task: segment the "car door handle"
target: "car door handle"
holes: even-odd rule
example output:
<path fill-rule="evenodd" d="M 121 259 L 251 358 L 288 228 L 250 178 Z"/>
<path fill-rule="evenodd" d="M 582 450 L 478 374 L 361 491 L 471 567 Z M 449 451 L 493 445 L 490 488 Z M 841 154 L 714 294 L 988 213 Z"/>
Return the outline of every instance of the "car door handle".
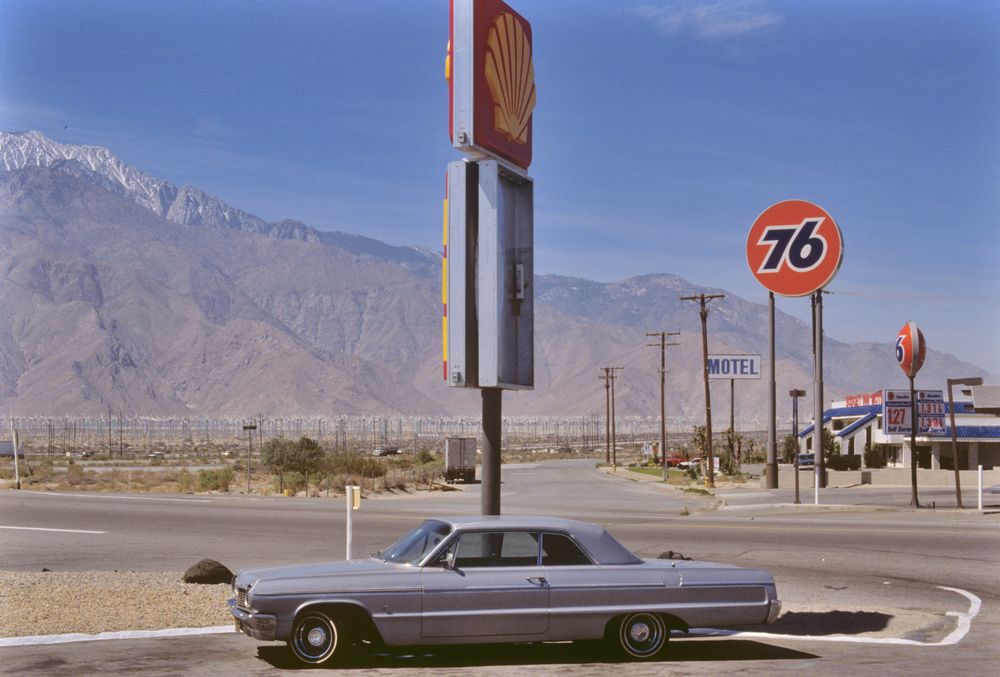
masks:
<path fill-rule="evenodd" d="M 526 580 L 536 585 L 543 586 L 547 585 L 547 579 L 544 577 L 527 577 Z"/>

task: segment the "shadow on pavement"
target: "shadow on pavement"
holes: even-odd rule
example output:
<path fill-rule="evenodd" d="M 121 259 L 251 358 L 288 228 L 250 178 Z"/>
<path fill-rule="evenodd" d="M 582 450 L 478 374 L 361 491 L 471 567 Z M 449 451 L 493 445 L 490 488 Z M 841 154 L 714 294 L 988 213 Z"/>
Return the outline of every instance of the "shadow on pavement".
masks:
<path fill-rule="evenodd" d="M 354 658 L 348 663 L 337 665 L 338 669 L 370 670 L 380 668 L 420 667 L 425 668 L 461 668 L 526 665 L 599 664 L 627 664 L 631 662 L 614 656 L 599 642 L 578 642 L 572 643 L 525 644 L 491 646 L 465 646 L 418 648 L 410 652 L 404 650 Z M 718 661 L 796 660 L 819 658 L 813 654 L 747 640 L 699 640 L 671 639 L 662 657 L 652 662 L 665 664 L 677 662 Z M 296 662 L 286 646 L 258 646 L 258 658 L 276 668 L 287 670 L 296 669 L 311 669 Z"/>
<path fill-rule="evenodd" d="M 821 635 L 842 634 L 851 635 L 884 630 L 893 616 L 885 613 L 860 611 L 844 611 L 836 610 L 825 612 L 784 612 L 773 624 L 745 628 L 775 634 L 812 636 Z"/>

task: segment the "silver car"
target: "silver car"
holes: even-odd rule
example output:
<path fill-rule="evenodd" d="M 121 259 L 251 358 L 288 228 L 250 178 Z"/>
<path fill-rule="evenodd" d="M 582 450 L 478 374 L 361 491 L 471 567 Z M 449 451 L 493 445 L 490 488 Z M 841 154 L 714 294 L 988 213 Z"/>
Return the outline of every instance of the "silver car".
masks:
<path fill-rule="evenodd" d="M 234 598 L 228 601 L 238 629 L 257 640 L 285 640 L 295 657 L 306 664 L 334 664 L 357 649 L 382 647 L 607 639 L 626 656 L 644 660 L 661 653 L 672 629 L 684 631 L 691 627 L 729 627 L 773 622 L 780 610 L 774 580 L 766 571 L 691 560 L 640 559 L 598 525 L 546 517 L 475 517 L 429 519 L 385 550 L 368 559 L 239 571 L 233 581 Z"/>

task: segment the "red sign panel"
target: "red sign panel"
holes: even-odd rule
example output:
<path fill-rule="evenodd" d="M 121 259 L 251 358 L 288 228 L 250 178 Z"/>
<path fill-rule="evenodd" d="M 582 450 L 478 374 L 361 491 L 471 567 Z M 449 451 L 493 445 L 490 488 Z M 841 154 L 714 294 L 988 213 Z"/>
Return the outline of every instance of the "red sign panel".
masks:
<path fill-rule="evenodd" d="M 453 143 L 460 148 L 483 152 L 527 169 L 532 159 L 532 124 L 536 95 L 532 50 L 532 35 L 530 23 L 501 0 L 451 0 L 451 26 L 447 72 L 450 91 L 449 125 Z"/>
<path fill-rule="evenodd" d="M 747 260 L 752 273 L 760 283 L 774 293 L 785 296 L 805 296 L 825 287 L 837 273 L 842 262 L 844 247 L 839 227 L 830 215 L 818 205 L 803 200 L 789 200 L 772 205 L 755 220 L 748 234 L 746 245 Z"/>
<path fill-rule="evenodd" d="M 913 321 L 909 321 L 897 334 L 895 346 L 896 358 L 905 374 L 910 378 L 914 378 L 922 366 L 926 353 L 926 346 L 922 332 Z"/>

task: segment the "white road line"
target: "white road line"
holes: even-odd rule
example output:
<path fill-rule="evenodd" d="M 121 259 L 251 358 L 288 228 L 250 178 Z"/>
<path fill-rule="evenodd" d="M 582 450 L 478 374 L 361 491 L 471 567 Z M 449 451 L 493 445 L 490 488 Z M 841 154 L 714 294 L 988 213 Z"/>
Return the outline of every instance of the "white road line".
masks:
<path fill-rule="evenodd" d="M 205 503 L 212 503 L 213 499 L 179 498 L 126 496 L 112 495 L 102 493 L 94 493 L 88 494 L 34 491 L 23 491 L 19 493 L 28 493 L 36 495 L 53 496 L 85 498 L 95 498 L 127 500 L 163 501 L 172 502 Z"/>
<path fill-rule="evenodd" d="M 141 639 L 216 634 L 231 633 L 235 632 L 233 625 L 196 628 L 177 628 L 149 631 L 129 631 L 107 632 L 92 634 L 77 633 L 67 634 L 4 638 L 0 638 L 0 647 L 28 646 L 93 641 L 130 639 Z"/>
<path fill-rule="evenodd" d="M 28 527 L 12 526 L 0 526 L 0 529 L 19 530 L 54 532 L 69 533 L 92 534 L 106 534 L 106 531 L 85 530 L 65 529 Z"/>
<path fill-rule="evenodd" d="M 969 612 L 949 611 L 944 615 L 956 617 L 956 628 L 948 636 L 937 642 L 926 642 L 896 638 L 861 637 L 842 635 L 797 635 L 775 634 L 763 632 L 748 632 L 703 628 L 692 629 L 688 636 L 752 638 L 787 641 L 824 641 L 831 642 L 922 646 L 949 646 L 958 644 L 970 632 L 972 620 L 980 613 L 982 604 L 980 598 L 973 594 L 960 589 L 943 586 L 935 586 L 940 589 L 957 593 L 965 597 L 970 603 Z"/>

